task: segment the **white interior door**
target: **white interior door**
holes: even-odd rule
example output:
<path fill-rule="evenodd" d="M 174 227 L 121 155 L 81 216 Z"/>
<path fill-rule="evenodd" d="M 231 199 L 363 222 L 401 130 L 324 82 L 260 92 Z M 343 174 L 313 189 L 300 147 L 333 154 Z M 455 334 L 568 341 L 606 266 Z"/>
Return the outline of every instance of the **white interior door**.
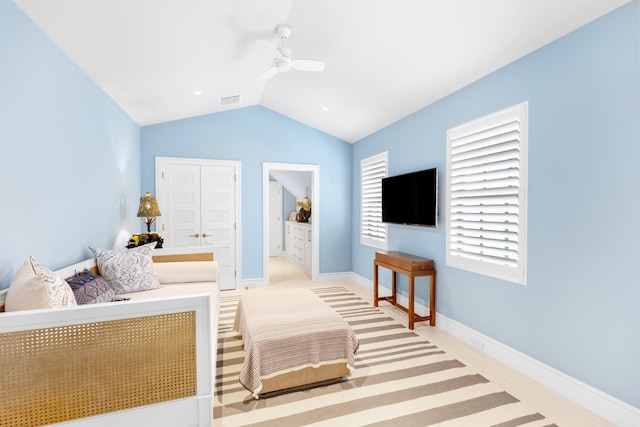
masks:
<path fill-rule="evenodd" d="M 202 213 L 201 242 L 202 246 L 211 247 L 214 253 L 214 257 L 219 263 L 220 289 L 235 289 L 235 280 L 236 270 L 234 253 L 236 241 L 235 236 L 235 186 L 234 182 L 235 168 L 222 166 L 201 166 L 201 187 Z"/>
<path fill-rule="evenodd" d="M 191 248 L 210 247 L 219 266 L 219 286 L 221 290 L 236 288 L 239 253 L 237 243 L 239 234 L 237 217 L 239 193 L 237 179 L 240 163 L 235 162 L 188 159 L 158 158 L 156 162 L 157 186 L 156 192 L 162 216 L 158 218 L 160 230 L 164 240 L 163 248 L 185 248 L 183 252 Z"/>
<path fill-rule="evenodd" d="M 158 196 L 162 201 L 159 207 L 162 215 L 159 219 L 161 223 L 161 231 L 164 241 L 163 246 L 168 248 L 200 246 L 201 220 L 201 167 L 197 165 L 175 164 L 169 164 L 164 168 L 163 191 Z"/>
<path fill-rule="evenodd" d="M 270 227 L 269 234 L 269 256 L 278 256 L 282 255 L 283 247 L 283 230 L 282 207 L 282 185 L 276 181 L 270 181 L 269 184 L 270 188 L 269 211 L 269 223 Z"/>

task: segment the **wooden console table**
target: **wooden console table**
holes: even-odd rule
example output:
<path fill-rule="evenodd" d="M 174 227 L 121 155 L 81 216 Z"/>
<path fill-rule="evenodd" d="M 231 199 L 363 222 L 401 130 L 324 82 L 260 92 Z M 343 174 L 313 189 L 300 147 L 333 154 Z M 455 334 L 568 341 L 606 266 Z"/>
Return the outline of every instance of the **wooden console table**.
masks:
<path fill-rule="evenodd" d="M 435 326 L 435 319 L 436 315 L 435 306 L 435 287 L 436 289 L 434 262 L 432 260 L 396 251 L 391 251 L 387 252 L 376 252 L 374 263 L 374 281 L 373 285 L 374 293 L 374 306 L 378 307 L 378 302 L 384 300 L 408 313 L 408 329 L 414 329 L 414 323 L 416 322 L 429 320 L 431 326 Z M 429 316 L 421 316 L 416 314 L 414 310 L 414 302 L 415 294 L 414 292 L 415 282 L 414 278 L 420 276 L 430 276 Z M 392 271 L 392 295 L 385 297 L 378 297 L 378 266 L 386 268 Z M 406 274 L 409 278 L 409 296 L 408 308 L 401 305 L 397 302 L 396 285 L 396 273 Z"/>

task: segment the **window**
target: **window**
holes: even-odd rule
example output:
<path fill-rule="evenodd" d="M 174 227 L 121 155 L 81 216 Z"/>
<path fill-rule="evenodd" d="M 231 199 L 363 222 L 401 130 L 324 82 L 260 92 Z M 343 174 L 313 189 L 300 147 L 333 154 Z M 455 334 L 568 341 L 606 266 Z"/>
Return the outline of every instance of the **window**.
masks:
<path fill-rule="evenodd" d="M 447 169 L 446 204 L 447 214 L 446 263 L 451 266 L 523 284 L 526 284 L 526 237 L 527 139 L 528 105 L 526 102 L 448 130 L 447 135 Z"/>
<path fill-rule="evenodd" d="M 382 249 L 386 249 L 387 241 L 387 227 L 382 221 L 382 178 L 387 176 L 388 153 L 386 152 L 370 157 L 361 160 L 361 243 L 367 245 L 376 247 Z"/>

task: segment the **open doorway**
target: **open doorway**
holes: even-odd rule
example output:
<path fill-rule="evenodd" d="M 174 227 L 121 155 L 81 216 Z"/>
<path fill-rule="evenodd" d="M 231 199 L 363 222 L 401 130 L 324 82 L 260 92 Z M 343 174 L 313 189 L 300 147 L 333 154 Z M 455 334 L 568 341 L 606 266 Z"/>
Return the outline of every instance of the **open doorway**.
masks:
<path fill-rule="evenodd" d="M 311 218 L 309 224 L 309 234 L 311 258 L 310 271 L 312 280 L 318 280 L 319 276 L 319 225 L 320 211 L 319 188 L 318 184 L 319 180 L 319 167 L 316 165 L 296 164 L 278 163 L 263 163 L 263 170 L 263 276 L 265 281 L 269 286 L 270 262 L 270 219 L 269 221 L 270 206 L 269 202 L 270 186 L 269 182 L 272 175 L 278 175 L 285 172 L 300 173 L 307 173 L 309 177 L 309 190 L 312 208 Z M 288 219 L 289 212 L 283 212 L 284 219 Z"/>

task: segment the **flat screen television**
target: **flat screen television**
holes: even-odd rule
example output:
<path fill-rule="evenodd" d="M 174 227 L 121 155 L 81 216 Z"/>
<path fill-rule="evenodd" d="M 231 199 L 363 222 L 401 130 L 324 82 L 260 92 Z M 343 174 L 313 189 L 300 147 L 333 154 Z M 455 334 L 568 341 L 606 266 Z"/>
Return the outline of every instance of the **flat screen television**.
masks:
<path fill-rule="evenodd" d="M 436 227 L 438 214 L 438 177 L 437 168 L 433 168 L 415 172 L 383 178 L 382 183 L 382 221 L 386 223 Z"/>

